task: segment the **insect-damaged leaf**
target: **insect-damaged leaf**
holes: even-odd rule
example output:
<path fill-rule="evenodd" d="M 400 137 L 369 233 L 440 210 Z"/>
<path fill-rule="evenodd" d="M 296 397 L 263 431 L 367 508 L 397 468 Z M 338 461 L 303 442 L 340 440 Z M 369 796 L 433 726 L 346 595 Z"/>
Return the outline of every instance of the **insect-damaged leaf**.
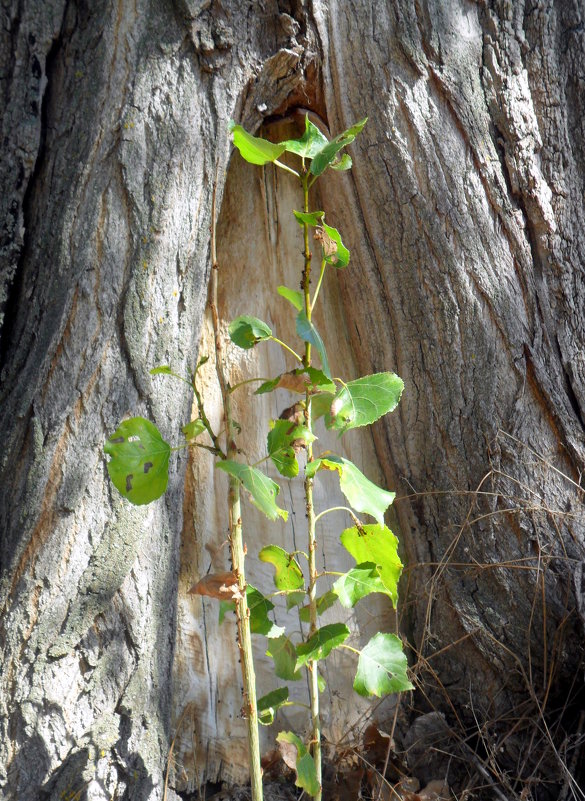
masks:
<path fill-rule="evenodd" d="M 113 434 L 106 442 L 104 450 L 110 457 L 107 467 L 111 480 L 122 495 L 135 505 L 144 505 L 160 497 L 166 491 L 168 480 L 168 466 L 171 449 L 154 424 L 142 417 L 134 417 L 121 423 Z"/>
<path fill-rule="evenodd" d="M 230 460 L 220 460 L 216 463 L 217 467 L 240 480 L 244 487 L 250 494 L 253 503 L 271 520 L 276 520 L 278 516 L 286 520 L 288 516 L 287 512 L 276 505 L 276 498 L 280 490 L 278 485 L 259 470 L 254 467 Z"/>
<path fill-rule="evenodd" d="M 297 590 L 304 587 L 304 577 L 301 569 L 295 558 L 280 547 L 276 545 L 270 545 L 261 549 L 258 556 L 261 561 L 269 563 L 273 565 L 275 569 L 274 582 L 277 589 L 282 591 Z"/>
<path fill-rule="evenodd" d="M 362 696 L 381 696 L 392 693 L 410 690 L 413 686 L 407 675 L 407 660 L 402 648 L 402 642 L 396 635 L 378 632 L 370 641 L 360 653 L 357 671 L 353 686 L 355 691 Z"/>
<path fill-rule="evenodd" d="M 306 791 L 311 796 L 316 796 L 320 790 L 320 785 L 318 781 L 314 760 L 303 743 L 297 735 L 290 731 L 288 732 L 280 732 L 276 738 L 281 752 L 282 757 L 288 767 L 296 771 L 297 776 L 295 784 Z"/>

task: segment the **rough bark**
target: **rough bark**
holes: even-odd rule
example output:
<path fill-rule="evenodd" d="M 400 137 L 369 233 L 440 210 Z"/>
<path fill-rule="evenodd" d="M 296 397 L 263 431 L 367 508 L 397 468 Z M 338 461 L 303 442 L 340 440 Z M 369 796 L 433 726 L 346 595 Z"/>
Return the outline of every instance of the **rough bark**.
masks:
<path fill-rule="evenodd" d="M 189 551 L 194 500 L 183 457 L 173 462 L 168 495 L 154 507 L 130 509 L 108 484 L 101 444 L 125 413 L 149 415 L 168 436 L 189 413 L 191 398 L 180 389 L 155 390 L 147 370 L 161 361 L 186 369 L 197 350 L 206 295 L 211 189 L 216 174 L 221 198 L 228 167 L 227 122 L 232 115 L 250 128 L 299 106 L 311 108 L 336 132 L 367 113 L 371 120 L 355 146 L 352 174 L 327 178 L 322 202 L 352 250 L 352 266 L 340 284 L 354 357 L 361 371 L 396 369 L 408 387 L 399 411 L 375 428 L 376 455 L 391 487 L 400 489 L 396 509 L 408 564 L 404 617 L 422 690 L 417 708 L 438 708 L 461 739 L 475 734 L 492 781 L 501 782 L 509 798 L 543 777 L 565 780 L 544 735 L 531 740 L 535 722 L 546 723 L 558 751 L 582 704 L 585 534 L 580 483 L 585 451 L 584 295 L 585 22 L 580 2 L 441 2 L 217 3 L 192 0 L 82 3 L 21 1 L 4 4 L 1 55 L 3 148 L 0 331 L 2 438 L 0 520 L 1 595 L 0 786 L 8 799 L 60 798 L 73 791 L 90 798 L 161 799 L 166 755 L 183 702 L 180 668 L 173 672 L 177 595 L 188 579 L 178 553 L 182 534 Z M 208 704 L 199 731 L 219 740 L 228 722 Z M 199 645 L 201 693 L 209 670 Z M 254 264 L 248 280 L 258 283 L 261 265 Z M 565 756 L 570 763 L 575 747 L 569 738 Z"/>

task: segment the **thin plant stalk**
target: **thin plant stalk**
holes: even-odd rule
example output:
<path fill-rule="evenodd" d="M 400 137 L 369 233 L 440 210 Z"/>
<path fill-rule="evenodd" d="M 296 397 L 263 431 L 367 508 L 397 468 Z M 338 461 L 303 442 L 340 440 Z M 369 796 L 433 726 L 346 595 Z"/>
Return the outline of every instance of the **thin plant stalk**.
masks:
<path fill-rule="evenodd" d="M 242 672 L 244 701 L 243 711 L 247 724 L 247 728 L 252 801 L 262 801 L 263 795 L 255 674 L 253 659 L 250 625 L 250 613 L 246 596 L 245 559 L 245 549 L 243 541 L 240 496 L 240 481 L 236 478 L 230 475 L 228 494 L 229 520 L 229 540 L 232 565 L 237 577 L 240 596 L 235 600 L 239 651 Z M 216 197 L 216 186 L 214 185 L 212 203 L 211 244 L 212 273 L 211 278 L 211 297 L 210 304 L 215 341 L 215 353 L 216 369 L 222 397 L 225 418 L 227 445 L 227 459 L 234 459 L 237 454 L 234 425 L 231 408 L 231 398 L 230 387 L 224 371 L 223 348 L 219 323 L 217 300 L 217 290 L 219 266 L 217 260 L 215 235 Z"/>
<path fill-rule="evenodd" d="M 316 588 L 318 576 L 316 560 L 315 514 L 313 500 L 313 477 L 306 477 L 304 483 L 308 532 L 309 602 L 310 628 L 310 637 L 317 631 L 317 611 Z M 308 664 L 309 673 L 310 699 L 312 726 L 312 753 L 315 765 L 317 779 L 321 789 L 322 781 L 321 729 L 319 703 L 318 664 L 317 660 L 310 660 Z M 312 307 L 310 287 L 311 261 L 312 257 L 309 245 L 309 226 L 305 221 L 304 226 L 304 266 L 302 284 L 304 297 L 305 313 L 309 322 L 311 321 Z M 306 392 L 305 425 L 312 434 L 311 395 L 308 388 Z M 309 212 L 309 189 L 308 185 L 309 173 L 305 172 L 302 181 L 305 214 Z M 311 363 L 311 344 L 305 342 L 304 367 L 309 367 Z M 313 448 L 310 440 L 307 444 L 307 463 L 313 462 Z M 320 788 L 318 793 L 315 797 L 315 801 L 321 801 L 322 792 Z"/>

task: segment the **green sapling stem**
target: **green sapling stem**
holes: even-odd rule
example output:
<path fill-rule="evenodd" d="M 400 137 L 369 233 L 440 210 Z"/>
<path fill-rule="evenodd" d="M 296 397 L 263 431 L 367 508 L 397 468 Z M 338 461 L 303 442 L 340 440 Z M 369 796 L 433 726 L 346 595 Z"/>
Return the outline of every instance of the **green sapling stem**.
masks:
<path fill-rule="evenodd" d="M 318 576 L 316 558 L 315 515 L 313 501 L 313 477 L 305 477 L 304 483 L 308 532 L 309 600 L 310 637 L 317 631 L 317 611 L 316 588 Z M 318 660 L 310 660 L 308 664 L 312 726 L 312 750 L 319 790 L 315 797 L 316 801 L 321 801 L 322 793 L 321 727 L 320 722 L 318 670 Z M 304 266 L 302 284 L 306 318 L 311 322 L 312 308 L 310 292 L 311 254 L 309 244 L 309 225 L 304 221 Z M 312 434 L 311 393 L 307 387 L 304 415 L 306 428 Z M 304 212 L 309 213 L 309 191 L 308 187 L 309 173 L 305 172 L 302 178 Z M 303 362 L 306 368 L 311 367 L 311 344 L 306 342 Z M 313 462 L 313 451 L 312 442 L 310 438 L 307 444 L 307 463 Z"/>
<path fill-rule="evenodd" d="M 230 474 L 228 496 L 229 518 L 229 538 L 232 566 L 237 576 L 239 592 L 235 600 L 239 649 L 242 673 L 244 702 L 242 711 L 247 723 L 247 728 L 252 801 L 262 801 L 263 795 L 256 689 L 250 626 L 250 614 L 246 595 L 245 560 L 245 548 L 243 543 L 240 494 L 240 481 Z M 211 250 L 212 267 L 210 304 L 215 338 L 215 351 L 216 369 L 224 407 L 227 445 L 227 459 L 234 459 L 237 455 L 237 447 L 235 441 L 235 428 L 231 408 L 231 397 L 229 384 L 224 373 L 223 350 L 219 321 L 217 298 L 218 270 L 215 237 L 215 208 L 216 186 L 214 183 L 212 201 Z"/>

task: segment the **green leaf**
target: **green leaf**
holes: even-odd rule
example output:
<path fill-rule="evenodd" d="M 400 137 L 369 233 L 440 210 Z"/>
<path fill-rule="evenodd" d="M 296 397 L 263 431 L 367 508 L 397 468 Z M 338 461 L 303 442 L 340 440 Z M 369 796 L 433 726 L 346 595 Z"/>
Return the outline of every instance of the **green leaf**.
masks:
<path fill-rule="evenodd" d="M 274 604 L 252 585 L 248 585 L 246 589 L 246 596 L 248 605 L 250 612 L 250 629 L 252 633 L 262 634 L 269 638 L 278 638 L 283 635 L 284 631 L 283 627 L 277 626 L 268 616 L 268 612 L 274 609 Z"/>
<path fill-rule="evenodd" d="M 242 126 L 235 124 L 233 120 L 229 121 L 229 129 L 232 134 L 234 144 L 238 149 L 242 157 L 250 163 L 258 165 L 263 165 L 270 162 L 274 162 L 285 150 L 285 143 L 274 144 L 264 139 L 255 137 L 247 132 Z"/>
<path fill-rule="evenodd" d="M 300 212 L 293 209 L 293 213 L 296 219 L 299 224 L 304 227 L 305 224 L 314 227 L 318 225 L 324 216 L 324 211 L 304 212 Z"/>
<path fill-rule="evenodd" d="M 397 551 L 398 541 L 393 532 L 384 525 L 373 524 L 361 526 L 354 526 L 343 531 L 340 538 L 343 546 L 353 557 L 358 565 L 365 563 L 373 563 L 377 565 L 381 579 L 395 608 L 397 600 L 397 586 L 402 570 L 402 564 Z"/>
<path fill-rule="evenodd" d="M 166 491 L 168 480 L 168 466 L 171 450 L 170 446 L 161 436 L 156 426 L 145 418 L 135 417 L 122 422 L 105 444 L 104 451 L 111 457 L 107 464 L 108 473 L 117 490 L 134 505 L 148 504 L 158 498 Z"/>
<path fill-rule="evenodd" d="M 330 412 L 326 419 L 327 427 L 343 432 L 350 429 L 371 424 L 382 416 L 394 410 L 400 399 L 404 386 L 402 381 L 395 373 L 385 372 L 363 377 L 348 383 L 340 389 L 332 402 Z"/>
<path fill-rule="evenodd" d="M 382 593 L 390 596 L 389 590 L 385 586 L 380 576 L 379 569 L 376 564 L 370 562 L 366 562 L 356 566 L 338 579 L 333 585 L 333 591 L 337 596 L 341 604 L 347 608 L 352 608 L 362 598 L 372 593 Z"/>
<path fill-rule="evenodd" d="M 319 616 L 336 603 L 338 598 L 335 592 L 329 590 L 317 599 L 316 598 L 317 614 Z M 310 606 L 305 606 L 298 611 L 302 622 L 309 623 L 310 621 Z"/>
<path fill-rule="evenodd" d="M 252 316 L 242 315 L 233 320 L 228 329 L 230 338 L 236 345 L 244 349 L 249 349 L 255 346 L 258 342 L 267 340 L 272 337 L 272 332 L 269 326 L 257 318 Z"/>
<path fill-rule="evenodd" d="M 392 693 L 406 691 L 414 688 L 407 675 L 407 660 L 402 648 L 402 642 L 396 635 L 378 632 L 370 641 L 360 653 L 357 671 L 353 686 L 355 691 L 362 696 L 381 696 Z"/>
<path fill-rule="evenodd" d="M 162 374 L 169 375 L 173 375 L 172 369 L 167 365 L 163 365 L 153 368 L 149 371 L 150 375 L 157 375 Z"/>
<path fill-rule="evenodd" d="M 333 227 L 323 223 L 322 227 L 325 234 L 329 241 L 322 238 L 323 247 L 325 255 L 325 261 L 340 269 L 344 268 L 349 264 L 350 258 L 350 252 L 344 245 L 338 230 Z"/>
<path fill-rule="evenodd" d="M 287 592 L 285 596 L 287 611 L 297 606 L 304 601 L 306 595 L 306 591 L 297 591 Z"/>
<path fill-rule="evenodd" d="M 281 143 L 284 145 L 286 150 L 305 158 L 312 158 L 328 143 L 327 139 L 315 125 L 309 121 L 307 114 L 305 120 L 305 131 L 302 137 L 296 140 L 287 140 Z"/>
<path fill-rule="evenodd" d="M 342 457 L 332 455 L 312 461 L 306 465 L 306 477 L 313 477 L 319 469 L 336 470 L 340 476 L 340 488 L 351 506 L 358 512 L 364 512 L 374 517 L 382 525 L 385 511 L 395 498 L 395 494 L 379 487 L 372 482 L 350 461 Z"/>
<path fill-rule="evenodd" d="M 258 721 L 263 725 L 271 725 L 274 721 L 275 715 L 278 709 L 288 704 L 289 691 L 288 687 L 281 687 L 263 696 L 257 700 Z"/>
<path fill-rule="evenodd" d="M 256 468 L 231 460 L 218 460 L 215 466 L 240 480 L 246 490 L 250 493 L 252 502 L 271 520 L 276 520 L 279 515 L 285 522 L 288 516 L 287 512 L 276 505 L 276 498 L 280 490 L 277 484 Z"/>
<path fill-rule="evenodd" d="M 313 442 L 316 438 L 305 426 L 297 425 L 287 420 L 271 420 L 271 428 L 267 438 L 267 444 L 268 454 L 278 470 L 283 476 L 291 478 L 298 475 L 299 469 L 296 453 L 303 443 Z"/>
<path fill-rule="evenodd" d="M 338 152 L 346 146 L 350 144 L 361 131 L 367 122 L 367 117 L 340 134 L 334 139 L 326 145 L 314 156 L 310 167 L 310 171 L 313 175 L 317 176 L 321 175 L 328 166 L 335 162 Z"/>
<path fill-rule="evenodd" d="M 263 383 L 255 390 L 254 394 L 259 395 L 267 393 L 272 391 L 277 388 L 280 381 L 281 376 L 280 375 L 275 378 L 267 381 Z"/>
<path fill-rule="evenodd" d="M 297 590 L 304 586 L 304 577 L 301 569 L 295 558 L 280 547 L 276 545 L 270 545 L 261 549 L 258 556 L 261 561 L 272 564 L 275 568 L 274 583 L 277 589 L 282 591 L 293 590 Z"/>
<path fill-rule="evenodd" d="M 182 427 L 182 432 L 187 440 L 193 439 L 207 429 L 204 423 L 201 419 L 197 419 L 190 422 Z"/>
<path fill-rule="evenodd" d="M 295 681 L 302 679 L 301 671 L 296 669 L 297 656 L 295 647 L 288 637 L 281 635 L 271 641 L 269 648 L 265 654 L 273 658 L 275 674 L 278 677 L 288 681 L 292 680 Z"/>
<path fill-rule="evenodd" d="M 348 627 L 344 624 L 337 623 L 324 626 L 319 629 L 305 642 L 297 646 L 297 668 L 301 667 L 311 660 L 320 660 L 326 658 L 332 650 L 343 643 L 350 633 Z"/>
<path fill-rule="evenodd" d="M 297 333 L 304 341 L 308 342 L 316 348 L 321 359 L 322 369 L 326 376 L 331 380 L 331 375 L 324 344 L 319 334 L 311 321 L 308 320 L 305 311 L 301 310 L 297 316 L 296 321 L 296 329 Z"/>
<path fill-rule="evenodd" d="M 250 629 L 252 633 L 261 634 L 269 638 L 273 638 L 280 639 L 284 632 L 284 628 L 278 626 L 268 617 L 268 613 L 274 608 L 274 604 L 252 585 L 248 584 L 246 588 L 246 596 L 248 605 L 250 612 Z M 228 601 L 220 600 L 219 605 L 219 626 L 223 623 L 226 613 L 231 611 L 235 612 L 236 606 L 235 601 Z"/>
<path fill-rule="evenodd" d="M 297 735 L 290 731 L 288 732 L 280 732 L 277 737 L 283 759 L 288 767 L 295 770 L 297 775 L 295 783 L 297 787 L 300 787 L 313 797 L 319 794 L 321 788 L 317 776 L 314 760 L 303 743 Z"/>
<path fill-rule="evenodd" d="M 304 297 L 303 293 L 297 290 L 293 290 L 281 285 L 277 287 L 277 291 L 282 297 L 286 299 L 299 311 L 303 309 L 304 305 Z"/>
<path fill-rule="evenodd" d="M 308 374 L 310 381 L 310 385 L 313 387 L 318 387 L 320 391 L 334 394 L 336 390 L 336 385 L 322 370 L 309 366 L 303 371 Z"/>
<path fill-rule="evenodd" d="M 329 165 L 332 169 L 339 171 L 345 171 L 351 169 L 352 165 L 352 160 L 349 154 L 343 154 L 339 161 L 333 162 Z"/>
<path fill-rule="evenodd" d="M 311 398 L 311 415 L 312 423 L 314 423 L 321 417 L 329 414 L 330 409 L 333 399 L 331 393 L 325 391 L 313 395 Z"/>

